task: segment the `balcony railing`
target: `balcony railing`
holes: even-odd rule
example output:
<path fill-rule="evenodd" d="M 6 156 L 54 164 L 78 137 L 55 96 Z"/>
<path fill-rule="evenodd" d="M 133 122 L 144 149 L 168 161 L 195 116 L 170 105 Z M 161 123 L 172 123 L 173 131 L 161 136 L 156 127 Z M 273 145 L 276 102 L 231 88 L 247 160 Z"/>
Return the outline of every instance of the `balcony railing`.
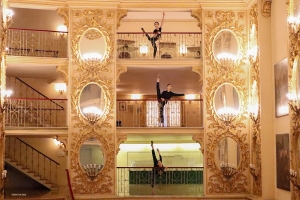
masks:
<path fill-rule="evenodd" d="M 67 48 L 68 44 L 67 40 L 68 36 L 67 32 L 50 31 L 46 30 L 42 30 L 20 29 L 12 28 L 8 30 L 7 41 L 7 55 L 18 56 L 46 57 L 63 58 L 67 58 Z"/>
<path fill-rule="evenodd" d="M 19 98 L 10 98 L 8 104 L 5 110 L 6 113 L 5 118 L 5 126 L 10 127 L 66 127 L 66 107 L 67 99 L 51 99 Z"/>
<path fill-rule="evenodd" d="M 156 43 L 158 48 L 156 58 L 169 59 L 173 58 L 180 59 L 187 59 L 201 58 L 201 32 L 185 33 L 179 33 L 163 32 L 160 39 Z M 153 58 L 153 48 L 151 43 L 145 35 L 141 33 L 124 32 L 122 33 L 118 33 L 117 44 L 117 52 L 118 58 L 124 59 L 135 58 Z M 151 38 L 153 33 L 148 33 Z"/>
<path fill-rule="evenodd" d="M 203 184 L 203 167 L 168 167 L 163 174 L 152 173 L 155 169 L 151 167 L 117 167 L 117 196 L 141 196 L 145 195 L 146 196 L 155 194 L 156 195 L 188 196 L 200 196 L 204 195 Z"/>
<path fill-rule="evenodd" d="M 117 127 L 157 127 L 161 126 L 160 122 L 159 112 L 159 108 L 157 100 L 153 99 L 146 100 L 117 100 L 117 119 L 116 123 Z M 196 100 L 192 100 L 172 99 L 164 106 L 164 127 L 203 127 L 203 103 L 201 99 Z"/>

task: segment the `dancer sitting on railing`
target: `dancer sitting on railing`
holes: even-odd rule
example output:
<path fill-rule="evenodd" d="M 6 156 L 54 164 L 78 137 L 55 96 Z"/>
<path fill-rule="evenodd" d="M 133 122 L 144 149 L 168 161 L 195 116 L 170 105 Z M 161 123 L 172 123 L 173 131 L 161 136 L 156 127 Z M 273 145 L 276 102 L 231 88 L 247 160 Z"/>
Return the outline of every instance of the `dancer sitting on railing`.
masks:
<path fill-rule="evenodd" d="M 169 99 L 174 96 L 184 96 L 184 94 L 179 94 L 171 92 L 172 86 L 171 84 L 167 84 L 167 90 L 160 93 L 160 87 L 159 83 L 160 79 L 160 75 L 158 73 L 157 80 L 156 88 L 157 92 L 157 99 L 159 103 L 159 123 L 161 123 L 160 126 L 163 127 L 164 125 L 164 107 L 168 102 Z"/>
<path fill-rule="evenodd" d="M 163 11 L 163 16 L 161 24 L 161 25 L 160 27 L 158 22 L 155 22 L 154 24 L 155 28 L 153 32 L 153 37 L 151 37 L 147 34 L 143 28 L 141 28 L 141 29 L 151 43 L 151 46 L 152 44 L 154 50 L 153 53 L 153 58 L 155 58 L 156 57 L 157 47 L 156 41 L 160 39 L 161 35 L 162 28 L 164 20 L 164 16 L 165 14 Z"/>
<path fill-rule="evenodd" d="M 167 167 L 164 167 L 162 163 L 162 155 L 161 157 L 160 152 L 158 148 L 157 147 L 157 151 L 159 155 L 159 160 L 157 160 L 154 149 L 153 142 L 152 140 L 151 143 L 152 151 L 152 155 L 154 166 L 152 170 L 151 179 L 151 181 L 150 179 L 152 190 L 152 194 L 155 194 L 154 189 L 154 184 L 157 176 L 161 176 L 165 174 Z"/>

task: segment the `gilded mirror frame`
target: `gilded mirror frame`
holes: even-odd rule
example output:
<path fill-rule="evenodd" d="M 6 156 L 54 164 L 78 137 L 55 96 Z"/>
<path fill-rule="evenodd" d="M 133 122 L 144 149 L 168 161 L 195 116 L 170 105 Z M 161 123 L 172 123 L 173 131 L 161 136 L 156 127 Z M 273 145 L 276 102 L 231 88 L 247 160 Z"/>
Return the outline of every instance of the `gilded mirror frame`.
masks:
<path fill-rule="evenodd" d="M 75 27 L 73 28 L 72 39 L 72 55 L 73 59 L 77 65 L 81 68 L 85 68 L 95 71 L 100 69 L 102 71 L 111 71 L 110 69 L 106 67 L 108 64 L 112 62 L 113 54 L 113 43 L 110 38 L 114 37 L 110 34 L 111 30 L 111 26 L 110 26 L 104 23 L 106 22 L 101 23 L 102 20 L 98 19 L 97 21 L 98 17 L 94 17 L 90 18 L 88 16 L 89 13 L 85 13 L 87 17 L 84 19 L 78 22 L 74 23 Z M 103 58 L 101 62 L 94 62 L 92 63 L 86 62 L 81 58 L 80 45 L 81 38 L 85 36 L 84 35 L 89 29 L 93 29 L 98 31 L 102 34 L 103 38 L 105 41 L 105 52 L 103 56 Z M 92 13 L 95 15 L 98 13 Z M 98 16 L 101 17 L 101 15 Z M 97 11 L 100 12 L 102 11 Z"/>
<path fill-rule="evenodd" d="M 84 119 L 85 117 L 85 120 L 89 121 L 86 115 L 84 114 L 82 109 L 81 108 L 81 99 L 82 93 L 85 87 L 91 84 L 95 84 L 96 85 L 101 89 L 101 93 L 103 92 L 104 104 L 103 108 L 102 113 L 96 120 L 96 123 L 106 112 L 107 114 L 108 105 L 107 101 L 108 97 L 107 99 L 106 94 L 108 94 L 102 91 L 104 91 L 102 87 L 98 83 L 94 82 L 90 82 L 83 86 L 83 87 L 80 91 L 78 99 L 79 113 L 80 114 L 81 114 Z M 102 97 L 101 100 L 102 102 Z"/>
<path fill-rule="evenodd" d="M 103 194 L 112 192 L 113 185 L 113 181 L 111 177 L 111 171 L 114 171 L 115 164 L 114 163 L 114 157 L 111 155 L 115 152 L 114 148 L 114 144 L 107 141 L 106 137 L 110 137 L 106 131 L 102 131 L 101 133 L 94 131 L 88 130 L 85 132 L 82 130 L 80 130 L 80 133 L 72 133 L 75 137 L 71 144 L 72 149 L 71 154 L 71 168 L 74 172 L 75 176 L 71 179 L 73 180 L 72 185 L 73 190 L 75 194 L 90 194 L 99 193 Z M 102 168 L 99 172 L 94 180 L 90 179 L 82 167 L 79 159 L 80 153 L 80 149 L 83 144 L 87 139 L 92 137 L 93 138 L 97 138 L 102 145 L 102 150 L 105 163 Z"/>
<path fill-rule="evenodd" d="M 72 114 L 77 114 L 71 118 L 73 119 L 77 119 L 85 125 L 92 126 L 96 126 L 112 127 L 110 123 L 108 123 L 108 120 L 112 118 L 111 117 L 107 117 L 112 113 L 113 109 L 113 89 L 107 85 L 107 82 L 105 78 L 97 77 L 92 77 L 87 77 L 86 79 L 82 80 L 76 84 L 74 84 L 75 88 L 72 90 L 76 92 L 73 92 L 71 97 L 72 99 L 72 104 L 75 104 L 71 106 L 72 110 Z M 86 117 L 82 114 L 80 106 L 80 99 L 82 91 L 85 87 L 86 85 L 91 84 L 91 83 L 96 84 L 102 89 L 105 106 L 103 113 L 95 123 L 90 123 Z"/>
<path fill-rule="evenodd" d="M 221 87 L 222 86 L 227 84 L 231 86 L 233 87 L 231 88 L 234 88 L 238 96 L 239 107 L 237 111 L 238 111 L 238 114 L 232 118 L 236 118 L 239 114 L 241 109 L 241 101 L 240 94 L 238 92 L 237 88 L 232 84 L 226 82 L 221 84 L 220 84 L 214 92 L 213 99 L 214 104 L 213 102 L 214 109 L 213 109 L 215 113 L 217 116 L 218 117 L 222 120 L 223 120 L 219 114 L 217 109 L 216 108 L 216 103 L 215 101 L 216 95 L 218 91 Z"/>
<path fill-rule="evenodd" d="M 246 192 L 247 190 L 244 184 L 248 184 L 248 177 L 243 173 L 248 169 L 249 165 L 250 155 L 249 150 L 249 146 L 247 143 L 247 134 L 243 134 L 240 130 L 235 132 L 228 130 L 223 131 L 225 132 L 220 133 L 216 131 L 209 133 L 208 134 L 210 138 L 210 149 L 207 153 L 207 160 L 208 170 L 214 173 L 208 177 L 211 186 L 215 188 L 216 192 L 222 192 L 223 188 L 227 188 L 225 192 Z M 217 147 L 220 140 L 227 137 L 228 137 L 236 141 L 237 145 L 240 150 L 240 160 L 239 164 L 236 169 L 236 173 L 229 179 L 225 179 L 221 171 L 217 165 L 215 161 L 215 151 Z"/>

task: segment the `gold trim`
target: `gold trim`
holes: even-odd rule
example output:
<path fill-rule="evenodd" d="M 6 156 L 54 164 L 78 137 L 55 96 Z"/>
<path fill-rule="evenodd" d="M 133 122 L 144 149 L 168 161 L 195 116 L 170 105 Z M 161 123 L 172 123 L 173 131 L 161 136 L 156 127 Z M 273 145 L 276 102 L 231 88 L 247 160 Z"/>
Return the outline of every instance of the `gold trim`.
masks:
<path fill-rule="evenodd" d="M 199 75 L 200 77 L 198 82 L 202 85 L 203 85 L 203 65 L 199 65 L 201 66 L 192 66 L 192 72 L 193 72 Z"/>
<path fill-rule="evenodd" d="M 71 146 L 71 170 L 73 171 L 74 177 L 72 177 L 72 186 L 74 194 L 93 194 L 97 193 L 104 194 L 110 194 L 114 193 L 113 188 L 115 177 L 114 173 L 115 167 L 115 153 L 113 139 L 113 134 L 109 133 L 105 130 L 98 131 L 89 128 L 76 132 L 72 132 L 73 140 Z M 91 181 L 90 179 L 80 165 L 79 155 L 80 149 L 82 145 L 87 139 L 93 137 L 97 138 L 101 144 L 105 162 L 103 167 L 101 171 L 97 175 L 95 179 Z"/>
<path fill-rule="evenodd" d="M 64 20 L 64 24 L 68 29 L 69 27 L 69 8 L 58 8 L 57 11 L 58 15 L 62 17 Z"/>
<path fill-rule="evenodd" d="M 202 31 L 202 9 L 198 9 L 196 10 L 192 10 L 191 12 L 191 16 L 197 19 L 198 23 L 197 25 Z"/>
<path fill-rule="evenodd" d="M 121 9 L 117 9 L 117 30 L 120 26 L 120 23 L 121 19 L 127 16 L 127 14 L 128 10 Z"/>
<path fill-rule="evenodd" d="M 271 15 L 271 8 L 272 0 L 261 0 L 261 4 L 262 8 L 261 12 L 264 17 L 269 18 Z"/>
<path fill-rule="evenodd" d="M 67 157 L 68 155 L 68 138 L 66 135 L 65 137 L 61 136 L 56 136 L 55 139 L 61 143 L 60 148 L 62 148 L 66 155 Z"/>
<path fill-rule="evenodd" d="M 120 135 L 122 134 L 117 134 L 117 138 L 116 149 L 116 155 L 119 153 L 120 149 L 120 145 L 126 141 L 127 139 L 127 134 L 124 134 Z"/>
<path fill-rule="evenodd" d="M 200 148 L 198 149 L 202 152 L 203 156 L 205 151 L 204 148 L 204 135 L 202 134 L 196 134 L 192 136 L 192 139 L 200 144 Z"/>
<path fill-rule="evenodd" d="M 117 65 L 117 71 L 116 75 L 117 73 L 116 80 L 117 80 L 116 83 L 119 84 L 120 82 L 120 75 L 127 72 L 127 66 L 123 66 Z"/>
<path fill-rule="evenodd" d="M 59 65 L 61 66 L 56 66 L 56 70 L 62 75 L 64 76 L 65 82 L 68 86 L 68 65 Z"/>

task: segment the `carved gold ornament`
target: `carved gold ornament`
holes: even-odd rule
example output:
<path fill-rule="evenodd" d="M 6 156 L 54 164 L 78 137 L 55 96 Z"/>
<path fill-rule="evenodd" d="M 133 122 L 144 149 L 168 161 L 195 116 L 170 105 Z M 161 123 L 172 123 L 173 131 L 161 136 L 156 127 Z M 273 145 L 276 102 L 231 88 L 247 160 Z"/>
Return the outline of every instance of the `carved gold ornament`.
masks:
<path fill-rule="evenodd" d="M 205 51 L 206 75 L 206 123 L 207 133 L 205 151 L 207 158 L 207 193 L 247 193 L 249 186 L 248 177 L 244 174 L 249 172 L 249 145 L 247 142 L 247 131 L 246 127 L 248 110 L 248 97 L 246 77 L 247 71 L 246 64 L 244 63 L 246 52 L 246 37 L 245 33 L 246 17 L 244 17 L 244 12 L 240 12 L 236 13 L 232 11 L 207 11 L 205 15 L 207 19 L 205 34 Z M 229 177 L 225 177 L 221 170 L 217 167 L 214 158 L 217 144 L 223 137 L 229 137 L 236 141 L 241 153 L 240 158 L 240 163 L 235 172 Z M 225 121 L 216 114 L 214 98 L 218 88 L 223 84 L 229 84 L 234 87 L 239 97 L 239 113 L 230 121 Z M 235 61 L 231 60 L 217 60 L 213 52 L 215 39 L 221 31 L 228 31 L 235 37 L 237 45 L 237 58 Z"/>
<path fill-rule="evenodd" d="M 67 27 L 69 27 L 69 8 L 58 8 L 57 11 L 58 15 L 62 17 L 63 17 L 64 21 L 64 25 Z"/>
<path fill-rule="evenodd" d="M 73 22 L 72 43 L 72 57 L 74 61 L 74 64 L 77 64 L 81 70 L 88 70 L 93 73 L 100 71 L 110 72 L 111 70 L 107 65 L 112 62 L 113 56 L 113 42 L 114 38 L 112 26 L 107 24 L 103 16 L 105 11 L 99 10 L 94 10 L 74 11 L 73 9 L 73 15 L 83 17 L 79 22 Z M 99 33 L 102 34 L 105 41 L 105 52 L 100 62 L 91 62 L 93 63 L 86 62 L 81 58 L 80 47 L 79 43 L 81 38 L 85 32 L 90 29 L 95 29 L 99 30 Z"/>
<path fill-rule="evenodd" d="M 72 179 L 72 186 L 74 194 L 93 194 L 97 193 L 104 194 L 109 194 L 113 193 L 113 185 L 115 174 L 114 176 L 115 165 L 114 156 L 115 158 L 115 153 L 113 139 L 113 134 L 108 132 L 104 130 L 99 131 L 93 131 L 90 127 L 84 130 L 86 131 L 81 130 L 80 132 L 72 133 L 73 139 L 71 146 L 71 169 L 75 175 Z M 102 149 L 104 157 L 104 165 L 103 167 L 94 180 L 90 180 L 81 166 L 79 158 L 80 149 L 82 145 L 88 138 L 97 138 L 102 145 Z"/>
<path fill-rule="evenodd" d="M 84 34 L 84 38 L 85 37 L 89 40 L 94 40 L 99 38 L 103 36 L 102 35 L 101 32 L 97 31 L 94 29 L 91 29 L 87 30 L 88 31 Z"/>
<path fill-rule="evenodd" d="M 216 131 L 207 133 L 209 138 L 206 149 L 207 157 L 207 166 L 209 171 L 213 172 L 213 175 L 209 176 L 208 187 L 209 185 L 209 193 L 246 193 L 248 186 L 248 180 L 247 176 L 243 174 L 247 169 L 249 165 L 249 147 L 247 143 L 247 134 L 240 131 L 231 132 L 231 130 L 227 130 L 224 132 L 220 132 Z M 215 160 L 215 149 L 219 141 L 225 137 L 229 137 L 236 141 L 238 146 L 240 150 L 240 161 L 237 167 L 236 172 L 230 179 L 226 179 L 223 175 L 220 170 L 216 165 Z"/>
<path fill-rule="evenodd" d="M 197 19 L 198 23 L 197 25 L 201 30 L 202 28 L 202 9 L 198 9 L 196 10 L 192 10 L 191 12 L 191 16 Z"/>
<path fill-rule="evenodd" d="M 271 10 L 272 0 L 261 0 L 262 4 L 261 2 L 262 9 L 261 11 L 263 16 L 267 18 L 269 18 L 271 15 Z"/>

